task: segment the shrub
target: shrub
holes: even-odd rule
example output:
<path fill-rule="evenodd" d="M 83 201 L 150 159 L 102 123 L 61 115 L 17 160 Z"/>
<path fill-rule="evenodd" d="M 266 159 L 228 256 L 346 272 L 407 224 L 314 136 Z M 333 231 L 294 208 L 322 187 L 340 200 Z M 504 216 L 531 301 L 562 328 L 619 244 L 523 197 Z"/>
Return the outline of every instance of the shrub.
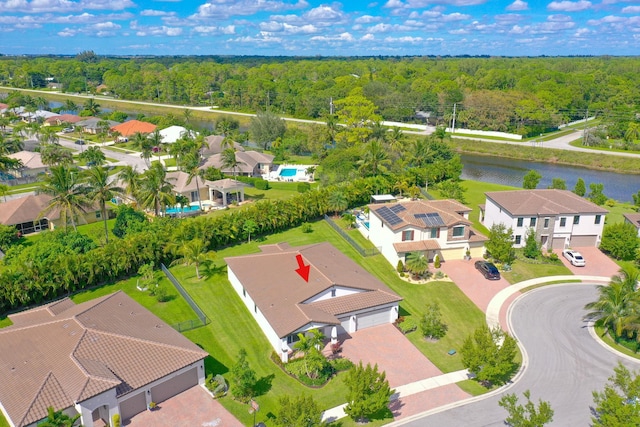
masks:
<path fill-rule="evenodd" d="M 434 276 L 435 279 L 442 279 L 446 277 L 446 275 L 441 271 L 437 271 Z"/>
<path fill-rule="evenodd" d="M 427 312 L 422 318 L 420 324 L 420 328 L 423 336 L 434 339 L 439 339 L 445 336 L 448 329 L 448 327 L 441 319 L 441 313 L 438 303 L 427 305 Z"/>
<path fill-rule="evenodd" d="M 637 236 L 637 231 L 633 224 L 626 222 L 614 223 L 616 224 L 606 225 L 604 228 L 600 249 L 604 252 L 619 260 L 634 260 L 637 255 L 636 251 L 640 245 L 640 240 Z"/>
<path fill-rule="evenodd" d="M 410 317 L 406 318 L 403 318 L 403 321 L 398 323 L 397 325 L 400 330 L 403 334 L 407 334 L 417 329 L 417 326 L 414 320 Z"/>
<path fill-rule="evenodd" d="M 254 183 L 255 188 L 261 190 L 268 190 L 270 187 L 269 182 L 261 178 L 255 180 Z"/>
<path fill-rule="evenodd" d="M 559 261 L 559 258 L 557 254 L 553 252 L 551 252 L 548 257 L 550 261 Z"/>
<path fill-rule="evenodd" d="M 297 185 L 297 191 L 300 193 L 304 193 L 310 190 L 311 188 L 310 184 L 306 182 L 299 182 Z"/>
<path fill-rule="evenodd" d="M 118 414 L 114 414 L 112 417 L 112 426 L 115 427 L 119 427 L 121 426 L 121 422 L 120 415 Z"/>
<path fill-rule="evenodd" d="M 351 369 L 354 365 L 352 361 L 346 358 L 345 358 L 339 357 L 341 358 L 336 358 L 329 361 L 329 362 L 333 368 L 336 372 L 345 371 Z"/>
<path fill-rule="evenodd" d="M 311 224 L 309 223 L 304 223 L 301 228 L 303 233 L 309 233 L 313 232 L 313 228 Z"/>
<path fill-rule="evenodd" d="M 157 301 L 161 303 L 169 301 L 170 297 L 168 293 L 168 291 L 166 287 L 158 284 L 156 284 L 156 286 L 151 288 L 151 290 L 150 294 L 155 297 Z"/>
<path fill-rule="evenodd" d="M 438 255 L 436 255 L 434 261 L 434 266 L 437 270 L 438 269 L 441 267 L 441 263 L 440 256 Z"/>
<path fill-rule="evenodd" d="M 398 273 L 403 273 L 404 271 L 404 265 L 402 261 L 403 260 L 398 260 L 397 266 L 396 268 Z"/>

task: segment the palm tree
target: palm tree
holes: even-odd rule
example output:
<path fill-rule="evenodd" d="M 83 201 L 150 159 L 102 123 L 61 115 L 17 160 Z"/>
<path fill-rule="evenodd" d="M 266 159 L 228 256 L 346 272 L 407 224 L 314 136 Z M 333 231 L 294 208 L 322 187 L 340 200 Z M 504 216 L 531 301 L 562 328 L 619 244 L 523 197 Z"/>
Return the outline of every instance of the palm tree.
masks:
<path fill-rule="evenodd" d="M 55 411 L 53 407 L 47 407 L 48 415 L 44 422 L 37 425 L 43 427 L 73 427 L 78 419 L 80 418 L 80 413 L 72 417 L 69 416 L 62 411 Z"/>
<path fill-rule="evenodd" d="M 608 286 L 601 285 L 597 286 L 599 295 L 598 300 L 587 304 L 585 308 L 592 311 L 585 316 L 586 319 L 596 321 L 602 323 L 605 328 L 605 333 L 612 331 L 615 339 L 619 339 L 625 330 L 630 332 L 637 330 L 638 318 L 638 313 L 640 309 L 640 294 L 636 291 L 638 274 L 637 269 L 635 272 L 628 268 L 623 268 L 618 276 L 614 276 Z"/>
<path fill-rule="evenodd" d="M 152 150 L 156 150 L 158 157 L 158 162 L 162 161 L 161 160 L 161 148 L 163 137 L 158 128 L 156 128 L 148 137 L 149 140 L 152 145 Z M 188 111 L 190 110 L 185 110 Z"/>
<path fill-rule="evenodd" d="M 84 104 L 83 106 L 83 110 L 89 112 L 91 116 L 96 116 L 99 114 L 100 110 L 100 106 L 93 98 L 89 98 Z"/>
<path fill-rule="evenodd" d="M 42 217 L 54 210 L 59 210 L 65 229 L 69 220 L 76 231 L 76 224 L 75 217 L 84 213 L 89 202 L 87 198 L 85 189 L 80 183 L 80 174 L 77 169 L 62 165 L 50 167 L 50 174 L 46 176 L 39 188 L 38 192 L 50 195 L 52 198 L 49 203 L 41 212 L 39 216 Z"/>
<path fill-rule="evenodd" d="M 182 256 L 173 263 L 183 263 L 186 265 L 195 265 L 196 275 L 198 279 L 202 278 L 199 269 L 200 265 L 205 264 L 212 261 L 215 256 L 215 252 L 211 251 L 207 251 L 207 246 L 203 240 L 198 238 L 195 238 L 183 243 L 178 250 L 178 254 Z"/>
<path fill-rule="evenodd" d="M 418 277 L 424 275 L 428 270 L 428 261 L 422 252 L 416 251 L 408 253 L 405 265 L 408 271 L 412 273 L 414 277 Z"/>
<path fill-rule="evenodd" d="M 47 144 L 40 147 L 40 151 L 42 163 L 49 165 L 69 165 L 73 163 L 73 156 L 69 150 L 65 148 L 58 144 Z"/>
<path fill-rule="evenodd" d="M 236 152 L 234 148 L 227 148 L 222 151 L 221 155 L 222 165 L 225 168 L 231 168 L 232 170 L 234 180 L 235 180 L 237 167 L 245 162 L 238 161 L 236 156 Z M 236 190 L 236 200 L 237 202 L 239 197 L 238 190 Z"/>
<path fill-rule="evenodd" d="M 137 195 L 139 190 L 140 182 L 140 175 L 136 169 L 137 168 L 128 165 L 123 167 L 123 168 L 118 175 L 119 179 L 125 184 L 125 194 L 133 198 L 133 199 L 137 199 Z"/>
<path fill-rule="evenodd" d="M 344 210 L 348 208 L 348 201 L 344 193 L 340 190 L 336 190 L 329 195 L 328 202 L 328 208 L 335 213 L 336 218 L 339 212 Z"/>
<path fill-rule="evenodd" d="M 159 215 L 161 207 L 175 203 L 175 197 L 172 192 L 173 187 L 170 183 L 166 181 L 166 171 L 161 163 L 154 163 L 142 176 L 139 194 L 141 205 L 148 209 L 153 208 L 156 216 Z"/>
<path fill-rule="evenodd" d="M 199 206 L 201 212 L 202 210 L 202 203 L 200 193 L 199 181 L 202 176 L 204 171 L 199 169 L 200 162 L 200 158 L 199 154 L 193 152 L 186 155 L 184 161 L 183 170 L 188 173 L 187 185 L 189 185 L 195 177 Z"/>
<path fill-rule="evenodd" d="M 103 219 L 106 242 L 108 244 L 109 240 L 107 222 L 107 215 L 106 202 L 111 200 L 116 196 L 124 193 L 124 189 L 116 185 L 116 180 L 108 175 L 108 168 L 96 165 L 96 166 L 89 168 L 86 172 L 86 182 L 88 186 L 88 190 L 87 195 L 91 201 L 99 203 Z"/>
<path fill-rule="evenodd" d="M 403 196 L 403 192 L 409 190 L 409 186 L 406 180 L 398 180 L 394 185 L 393 187 L 394 189 L 399 191 L 401 197 Z"/>
<path fill-rule="evenodd" d="M 319 349 L 322 344 L 325 337 L 319 329 L 313 329 L 304 333 L 297 333 L 298 341 L 292 346 L 297 350 L 305 354 L 303 361 L 305 366 L 306 375 L 310 378 L 312 377 L 309 367 L 307 363 L 307 357 L 310 353 L 315 352 L 319 352 Z"/>
<path fill-rule="evenodd" d="M 82 152 L 78 157 L 83 160 L 87 162 L 89 166 L 94 165 L 102 166 L 106 161 L 106 157 L 101 149 L 97 146 L 91 146 Z"/>
<path fill-rule="evenodd" d="M 151 159 L 153 148 L 153 143 L 147 136 L 147 134 L 137 132 L 133 135 L 132 141 L 136 147 L 140 149 L 141 153 L 140 157 L 144 159 L 148 167 L 150 163 L 149 162 L 150 157 Z"/>
<path fill-rule="evenodd" d="M 53 128 L 47 126 L 40 129 L 38 135 L 38 139 L 40 143 L 51 144 L 55 144 L 59 142 L 59 137 L 56 132 Z"/>
<path fill-rule="evenodd" d="M 386 173 L 387 167 L 391 162 L 388 158 L 387 151 L 384 147 L 380 139 L 372 139 L 370 142 L 363 146 L 362 159 L 358 162 L 360 165 L 360 169 L 364 176 L 375 176 Z"/>
<path fill-rule="evenodd" d="M 78 106 L 73 100 L 69 99 L 67 99 L 63 104 L 62 109 L 67 112 L 70 113 L 75 113 L 77 112 L 79 107 Z"/>

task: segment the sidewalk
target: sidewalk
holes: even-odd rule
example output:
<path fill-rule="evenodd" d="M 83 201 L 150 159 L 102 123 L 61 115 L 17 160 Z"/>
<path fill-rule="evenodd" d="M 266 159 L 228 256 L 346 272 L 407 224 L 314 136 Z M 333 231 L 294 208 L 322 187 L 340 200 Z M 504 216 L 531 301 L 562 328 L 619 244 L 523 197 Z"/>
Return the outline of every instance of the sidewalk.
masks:
<path fill-rule="evenodd" d="M 486 313 L 486 322 L 489 327 L 500 327 L 500 313 L 507 300 L 512 299 L 509 303 L 513 302 L 515 294 L 528 287 L 552 282 L 573 281 L 579 280 L 585 282 L 609 283 L 611 277 L 571 275 L 564 275 L 560 276 L 550 276 L 532 279 L 514 284 L 498 292 L 489 302 Z M 390 402 L 425 391 L 456 383 L 470 378 L 467 370 L 460 370 L 396 387 L 395 392 L 390 398 Z M 331 422 L 347 416 L 344 411 L 346 404 L 325 410 L 321 420 Z M 489 397 L 500 390 L 494 390 L 493 392 L 471 398 L 470 402 Z M 439 409 L 443 410 L 452 405 L 448 404 Z M 430 412 L 439 411 L 436 409 L 427 411 Z"/>
<path fill-rule="evenodd" d="M 469 375 L 467 370 L 461 370 L 425 379 L 408 384 L 396 387 L 395 392 L 390 399 L 391 403 L 401 398 L 429 390 L 469 379 Z M 323 414 L 322 420 L 326 422 L 331 422 L 347 416 L 344 411 L 346 404 L 345 404 L 326 410 Z"/>

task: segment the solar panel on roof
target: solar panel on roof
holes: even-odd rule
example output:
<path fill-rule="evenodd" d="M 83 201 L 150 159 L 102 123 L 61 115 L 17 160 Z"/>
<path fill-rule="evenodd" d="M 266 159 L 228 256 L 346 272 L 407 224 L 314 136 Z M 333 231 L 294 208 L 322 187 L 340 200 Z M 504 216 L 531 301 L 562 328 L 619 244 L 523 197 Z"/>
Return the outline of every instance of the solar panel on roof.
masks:
<path fill-rule="evenodd" d="M 376 212 L 383 220 L 384 221 L 391 225 L 395 225 L 401 223 L 402 219 L 397 216 L 392 210 L 385 206 L 376 210 Z"/>
<path fill-rule="evenodd" d="M 406 210 L 406 209 L 403 205 L 399 204 L 397 204 L 392 206 L 388 208 L 393 212 L 397 214 L 398 213 Z"/>
<path fill-rule="evenodd" d="M 438 227 L 446 225 L 438 213 L 420 213 L 414 215 L 416 219 L 420 219 L 424 222 L 426 227 Z"/>

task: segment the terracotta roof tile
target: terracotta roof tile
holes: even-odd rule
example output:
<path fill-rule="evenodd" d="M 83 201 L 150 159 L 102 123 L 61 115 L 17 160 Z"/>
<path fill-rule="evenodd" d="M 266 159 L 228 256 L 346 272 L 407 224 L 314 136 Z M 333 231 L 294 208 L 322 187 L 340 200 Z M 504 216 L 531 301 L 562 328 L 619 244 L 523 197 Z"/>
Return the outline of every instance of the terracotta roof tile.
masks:
<path fill-rule="evenodd" d="M 415 215 L 431 213 L 438 214 L 444 223 L 445 226 L 450 227 L 459 224 L 471 225 L 471 222 L 465 219 L 463 214 L 472 211 L 468 207 L 454 200 L 418 200 L 414 201 L 402 202 L 391 204 L 369 204 L 370 212 L 378 217 L 391 229 L 395 231 L 408 226 L 412 226 L 422 229 L 428 228 L 422 220 Z M 391 224 L 384 218 L 377 212 L 382 209 L 389 209 L 390 206 L 401 206 L 405 209 L 395 213 L 400 221 L 394 224 Z"/>
<path fill-rule="evenodd" d="M 638 228 L 640 228 L 640 213 L 626 213 L 628 214 L 624 214 L 624 217 L 632 224 Z"/>
<path fill-rule="evenodd" d="M 421 241 L 416 241 L 398 242 L 393 244 L 394 248 L 397 253 L 402 253 L 418 251 L 439 250 L 440 246 L 437 240 L 423 240 Z"/>
<path fill-rule="evenodd" d="M 48 405 L 61 409 L 115 387 L 118 396 L 163 377 L 205 357 L 208 354 L 123 293 L 118 292 L 77 305 L 64 300 L 10 316 L 15 325 L 0 330 L 0 401 L 14 422 L 27 419 L 34 421 L 46 417 Z M 32 421 L 18 422 L 22 426 Z"/>
<path fill-rule="evenodd" d="M 284 337 L 313 321 L 326 321 L 330 318 L 306 308 L 300 310 L 300 305 L 335 286 L 341 286 L 360 291 L 383 291 L 400 299 L 388 287 L 330 244 L 326 242 L 293 248 L 286 245 L 269 245 L 263 253 L 237 257 L 225 258 L 230 274 L 235 274 L 267 320 L 280 337 Z M 306 265 L 310 265 L 309 281 L 305 282 L 295 271 L 298 267 L 296 257 L 299 253 Z"/>
<path fill-rule="evenodd" d="M 334 315 L 339 315 L 376 306 L 397 302 L 402 299 L 396 295 L 382 291 L 376 290 L 374 291 L 364 292 L 345 296 L 338 298 L 332 298 L 319 301 L 309 304 L 310 306 Z"/>
<path fill-rule="evenodd" d="M 127 137 L 139 132 L 145 134 L 154 132 L 157 126 L 151 123 L 135 120 L 131 120 L 111 127 L 111 131 L 116 131 L 120 133 L 120 135 Z"/>
<path fill-rule="evenodd" d="M 549 189 L 542 189 L 538 190 L 522 190 L 491 192 L 485 192 L 487 198 L 492 200 L 513 216 L 532 215 L 586 214 L 584 213 L 605 214 L 609 211 L 567 190 Z"/>

